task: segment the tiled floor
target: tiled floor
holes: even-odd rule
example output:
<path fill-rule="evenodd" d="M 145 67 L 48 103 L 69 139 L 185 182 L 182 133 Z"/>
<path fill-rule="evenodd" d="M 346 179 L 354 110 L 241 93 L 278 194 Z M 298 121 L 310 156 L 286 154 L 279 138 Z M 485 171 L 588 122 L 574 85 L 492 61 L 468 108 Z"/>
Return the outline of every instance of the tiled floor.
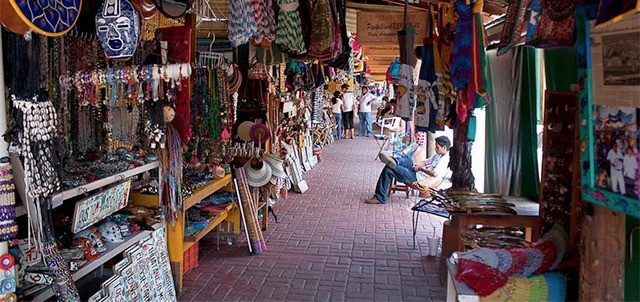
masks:
<path fill-rule="evenodd" d="M 215 250 L 215 240 L 205 239 L 200 243 L 200 266 L 186 275 L 181 301 L 418 301 L 444 301 L 446 292 L 445 268 L 441 257 L 429 257 L 426 238 L 435 226 L 437 234 L 441 234 L 443 219 L 431 215 L 421 214 L 418 229 L 416 250 L 412 248 L 411 207 L 415 201 L 405 199 L 404 193 L 394 193 L 386 205 L 369 205 L 362 202 L 372 195 L 377 178 L 383 166 L 379 160 L 373 160 L 379 148 L 373 138 L 357 137 L 325 147 L 321 162 L 311 171 L 303 175 L 310 188 L 305 194 L 290 193 L 288 199 L 279 201 L 275 208 L 280 222 L 276 224 L 272 220 L 265 234 L 268 251 L 261 255 L 249 256 L 245 242 Z"/>

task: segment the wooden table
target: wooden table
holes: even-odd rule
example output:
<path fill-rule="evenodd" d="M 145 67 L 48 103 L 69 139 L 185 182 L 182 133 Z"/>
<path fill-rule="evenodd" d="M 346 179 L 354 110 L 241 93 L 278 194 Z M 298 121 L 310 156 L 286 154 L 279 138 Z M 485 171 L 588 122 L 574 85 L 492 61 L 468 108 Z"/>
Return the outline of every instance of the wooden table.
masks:
<path fill-rule="evenodd" d="M 523 197 L 509 196 L 505 196 L 505 200 L 515 205 L 514 209 L 518 215 L 511 215 L 503 213 L 493 212 L 465 213 L 451 213 L 451 219 L 445 222 L 443 230 L 442 257 L 449 257 L 454 251 L 464 251 L 465 247 L 460 237 L 460 229 L 469 225 L 502 226 L 507 227 L 521 227 L 525 228 L 525 240 L 530 241 L 535 241 L 540 238 L 541 226 L 541 220 L 539 216 L 539 204 Z"/>

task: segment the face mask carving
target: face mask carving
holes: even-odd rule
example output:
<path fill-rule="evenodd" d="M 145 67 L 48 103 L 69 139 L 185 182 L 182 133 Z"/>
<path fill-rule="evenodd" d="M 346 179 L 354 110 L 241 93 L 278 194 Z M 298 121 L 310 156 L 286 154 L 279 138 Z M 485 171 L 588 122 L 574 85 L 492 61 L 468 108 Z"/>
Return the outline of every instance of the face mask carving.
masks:
<path fill-rule="evenodd" d="M 105 0 L 98 10 L 96 17 L 96 31 L 107 57 L 111 59 L 126 59 L 132 56 L 137 48 L 140 32 L 140 28 L 139 15 L 128 0 Z"/>

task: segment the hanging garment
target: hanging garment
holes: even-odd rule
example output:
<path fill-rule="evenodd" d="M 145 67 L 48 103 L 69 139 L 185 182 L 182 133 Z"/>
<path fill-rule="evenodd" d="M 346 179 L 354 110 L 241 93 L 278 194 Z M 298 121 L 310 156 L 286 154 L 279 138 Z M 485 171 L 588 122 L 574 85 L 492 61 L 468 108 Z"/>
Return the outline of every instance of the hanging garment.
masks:
<path fill-rule="evenodd" d="M 530 5 L 530 19 L 528 25 L 526 44 L 532 46 L 540 48 L 563 47 L 569 47 L 574 44 L 575 38 L 576 8 L 575 10 L 576 1 L 564 0 L 531 0 Z"/>
<path fill-rule="evenodd" d="M 440 115 L 439 112 L 441 108 L 444 112 L 444 103 L 440 104 L 439 92 L 437 83 L 438 79 L 435 72 L 435 61 L 433 39 L 434 35 L 433 30 L 433 23 L 431 14 L 430 13 L 427 23 L 429 37 L 424 39 L 424 45 L 419 48 L 418 55 L 422 61 L 419 74 L 419 80 L 416 89 L 416 121 L 415 125 L 426 131 L 434 132 L 439 130 L 443 130 L 436 121 L 438 116 L 440 116 L 440 124 L 443 124 L 445 116 L 443 111 Z"/>
<path fill-rule="evenodd" d="M 300 17 L 298 10 L 299 5 L 298 0 L 278 0 L 278 5 L 280 6 L 280 10 L 278 14 L 278 19 L 276 33 L 276 43 L 281 47 L 287 51 L 296 54 L 302 54 L 306 52 L 305 45 L 302 33 L 302 27 Z"/>
<path fill-rule="evenodd" d="M 489 101 L 485 92 L 486 83 L 485 68 L 485 52 L 486 38 L 481 15 L 483 4 L 483 0 L 478 0 L 467 5 L 464 0 L 456 0 L 456 10 L 459 15 L 457 32 L 454 45 L 454 51 L 452 59 L 452 82 L 457 89 L 459 94 L 456 107 L 459 120 L 464 123 L 469 113 L 472 109 L 484 106 Z"/>
<path fill-rule="evenodd" d="M 413 76 L 413 72 L 414 70 L 412 66 L 404 64 L 402 64 L 399 75 L 398 80 L 397 89 L 396 87 L 397 95 L 397 103 L 396 114 L 401 117 L 407 120 L 412 120 L 413 112 L 415 105 L 414 99 L 415 97 L 415 88 Z"/>
<path fill-rule="evenodd" d="M 251 37 L 255 35 L 257 30 L 256 22 L 251 5 L 251 0 L 235 0 L 230 2 L 231 17 L 230 18 L 228 28 L 228 37 L 231 42 L 232 47 L 236 47 L 248 43 Z"/>
<path fill-rule="evenodd" d="M 252 11 L 254 15 L 256 24 L 256 32 L 253 37 L 254 41 L 258 44 L 266 45 L 275 40 L 276 27 L 275 14 L 273 7 L 272 0 L 251 0 L 251 5 Z M 269 41 L 265 44 L 263 40 Z"/>
<path fill-rule="evenodd" d="M 519 42 L 525 23 L 527 23 L 529 19 L 529 14 L 530 10 L 528 10 L 530 0 L 515 0 L 510 3 L 506 13 L 504 25 L 502 31 L 497 54 L 502 55 L 510 50 Z"/>
<path fill-rule="evenodd" d="M 437 47 L 439 55 L 441 70 L 440 72 L 442 76 L 439 80 L 439 87 L 441 98 L 445 100 L 445 103 L 452 103 L 456 98 L 457 93 L 451 81 L 451 60 L 455 35 L 455 31 L 456 23 L 452 6 L 446 5 L 440 5 L 438 12 L 438 27 L 439 31 Z"/>
<path fill-rule="evenodd" d="M 347 32 L 346 23 L 346 0 L 338 0 L 332 1 L 333 5 L 334 13 L 337 17 L 336 21 L 337 21 L 335 33 L 335 39 L 340 41 L 340 45 L 336 46 L 339 50 L 337 55 L 333 60 L 326 62 L 332 67 L 341 69 L 349 72 L 353 70 L 353 61 L 351 57 L 352 50 L 351 46 L 351 42 Z M 337 35 L 338 31 L 340 35 L 339 40 Z"/>

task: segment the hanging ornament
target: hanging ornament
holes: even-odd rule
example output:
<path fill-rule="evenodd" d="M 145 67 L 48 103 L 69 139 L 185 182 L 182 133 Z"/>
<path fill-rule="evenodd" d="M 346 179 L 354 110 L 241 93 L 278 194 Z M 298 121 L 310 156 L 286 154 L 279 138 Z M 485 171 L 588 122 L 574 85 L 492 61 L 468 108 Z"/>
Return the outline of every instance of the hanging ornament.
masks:
<path fill-rule="evenodd" d="M 140 34 L 140 25 L 138 12 L 134 8 L 132 4 L 127 0 L 106 0 L 99 8 L 95 18 L 96 24 L 96 31 L 107 57 L 111 59 L 127 59 L 131 57 L 137 48 Z"/>

